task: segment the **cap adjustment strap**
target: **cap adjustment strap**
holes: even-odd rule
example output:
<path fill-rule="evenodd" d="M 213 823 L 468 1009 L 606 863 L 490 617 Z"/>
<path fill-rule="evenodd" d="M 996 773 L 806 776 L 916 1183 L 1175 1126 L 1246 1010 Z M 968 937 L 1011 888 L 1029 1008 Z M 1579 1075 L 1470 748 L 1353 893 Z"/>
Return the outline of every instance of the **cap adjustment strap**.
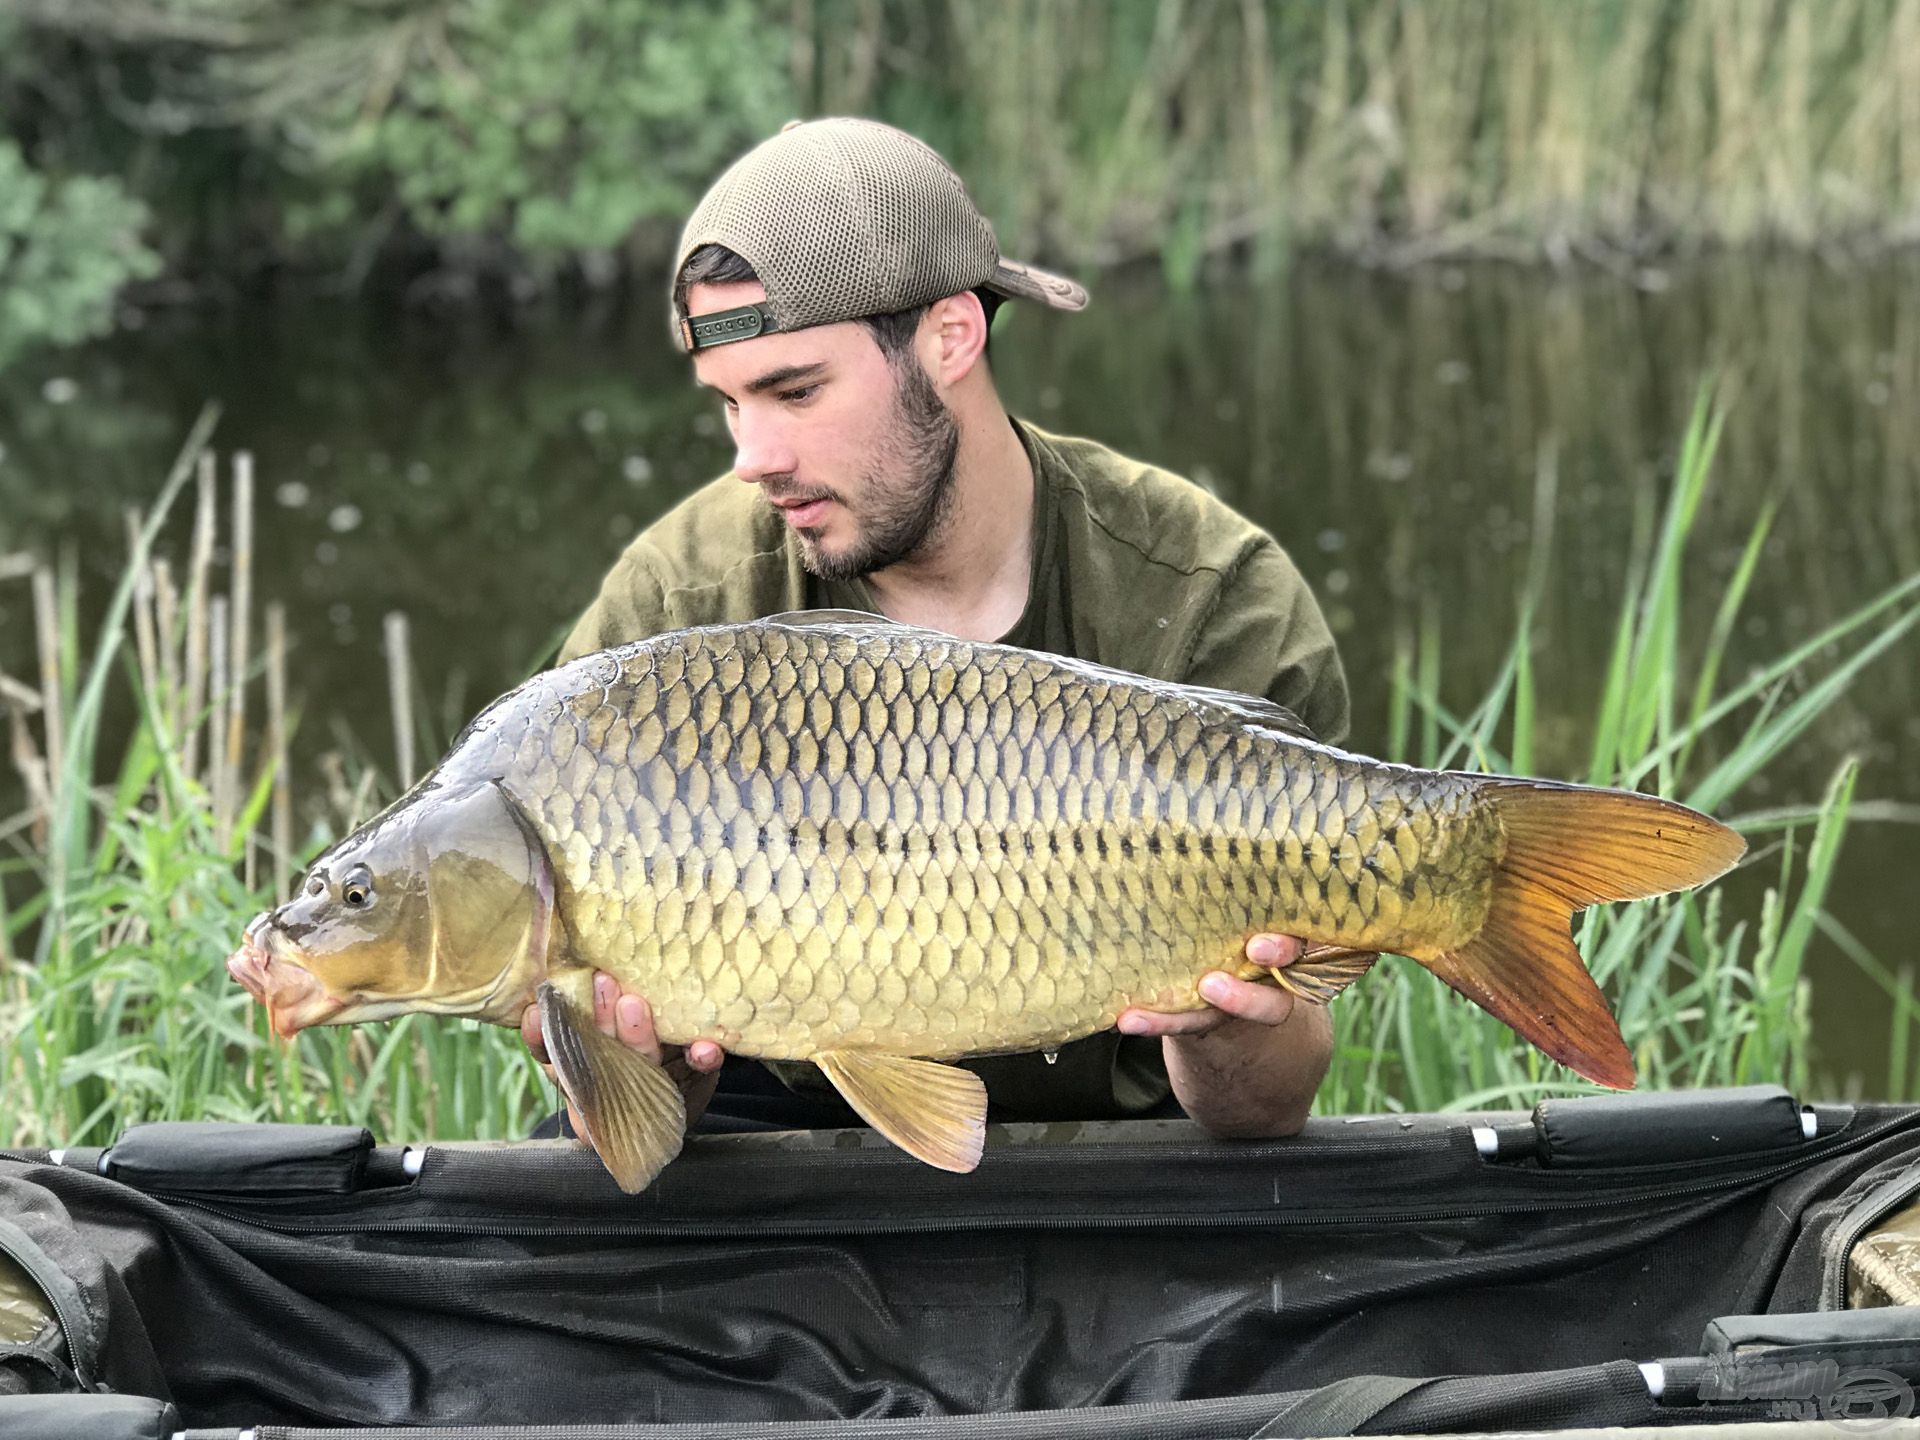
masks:
<path fill-rule="evenodd" d="M 686 349 L 691 351 L 753 338 L 762 334 L 777 331 L 781 328 L 776 318 L 765 303 L 758 302 L 734 308 L 685 318 L 680 321 L 682 339 Z"/>

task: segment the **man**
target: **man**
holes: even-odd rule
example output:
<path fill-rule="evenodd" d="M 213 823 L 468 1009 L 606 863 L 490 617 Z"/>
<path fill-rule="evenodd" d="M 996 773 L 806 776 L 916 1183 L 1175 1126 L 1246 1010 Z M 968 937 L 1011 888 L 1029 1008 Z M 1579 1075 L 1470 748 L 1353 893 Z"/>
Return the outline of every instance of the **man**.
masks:
<path fill-rule="evenodd" d="M 1085 441 L 1052 436 L 1007 416 L 986 358 L 991 311 L 1006 297 L 1077 311 L 1088 297 L 1074 282 L 1001 259 L 993 234 L 946 163 L 919 141 L 873 121 L 829 120 L 793 125 L 744 156 L 715 184 L 685 227 L 674 272 L 673 316 L 699 383 L 717 393 L 737 449 L 733 470 L 651 526 L 628 547 L 564 646 L 562 660 L 683 626 L 740 621 L 808 607 L 866 611 L 963 637 L 1061 653 L 1161 678 L 1261 694 L 1287 708 L 1330 744 L 1345 738 L 1348 696 L 1332 639 L 1305 583 L 1274 540 L 1193 484 Z M 1110 1031 L 1052 1055 L 976 1060 L 996 1115 L 1076 1119 L 1171 1112 L 1170 1098 L 1214 1134 L 1256 1136 L 1297 1132 L 1329 1060 L 1331 1030 L 1324 1007 L 1294 1004 L 1283 991 L 1212 972 L 1199 987 L 1214 1009 L 1174 1015 L 1130 1008 Z M 679 1068 L 693 1113 L 706 1103 L 725 1058 L 710 1040 L 664 1055 L 643 997 L 622 995 L 604 974 L 595 987 L 600 1028 Z M 1301 953 L 1297 939 L 1261 935 L 1247 945 L 1250 961 L 1279 967 Z M 544 1058 L 536 1011 L 522 1030 Z"/>

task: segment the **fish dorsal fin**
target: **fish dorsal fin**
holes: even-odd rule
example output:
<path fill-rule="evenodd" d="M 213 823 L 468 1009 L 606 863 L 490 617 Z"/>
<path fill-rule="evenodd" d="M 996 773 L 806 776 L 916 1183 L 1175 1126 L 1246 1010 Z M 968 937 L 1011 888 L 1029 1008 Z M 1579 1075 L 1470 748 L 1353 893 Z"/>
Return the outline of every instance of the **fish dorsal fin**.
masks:
<path fill-rule="evenodd" d="M 683 1096 L 664 1070 L 615 1038 L 606 1035 L 552 984 L 542 982 L 537 991 L 543 1037 L 560 1084 L 586 1130 L 586 1136 L 621 1189 L 630 1194 L 645 1188 L 681 1148 L 687 1121 Z"/>
<path fill-rule="evenodd" d="M 1223 689 L 1182 684 L 1174 687 L 1195 702 L 1227 711 L 1237 721 L 1253 724 L 1310 740 L 1317 740 L 1312 731 L 1294 712 L 1267 698 Z"/>
<path fill-rule="evenodd" d="M 764 617 L 763 623 L 776 624 L 791 628 L 816 628 L 837 629 L 852 626 L 881 629 L 905 637 L 913 637 L 925 642 L 935 641 L 949 644 L 978 642 L 957 642 L 957 637 L 931 628 L 903 623 L 881 614 L 845 609 L 815 609 L 785 612 Z"/>
<path fill-rule="evenodd" d="M 932 1061 L 860 1051 L 826 1051 L 811 1057 L 848 1103 L 883 1136 L 918 1159 L 943 1170 L 966 1174 L 977 1167 L 983 1150 L 987 1100 L 984 1082 L 970 1071 Z"/>
<path fill-rule="evenodd" d="M 848 625 L 879 626 L 905 630 L 920 630 L 924 633 L 938 633 L 917 627 L 904 625 L 882 614 L 841 608 L 824 608 L 782 612 L 764 617 L 763 623 L 776 624 L 793 628 L 836 628 Z"/>
<path fill-rule="evenodd" d="M 1035 652 L 1087 677 L 1138 683 L 1144 680 L 1158 688 L 1177 691 L 1194 703 L 1227 713 L 1221 718 L 1264 727 L 1313 741 L 1317 738 L 1299 717 L 1287 708 L 1263 697 L 1217 688 L 1154 680 L 1137 674 L 1068 657 Z M 844 609 L 818 609 L 785 612 L 764 617 L 764 622 L 794 628 L 840 628 L 853 625 L 877 628 L 925 642 L 957 643 L 956 636 L 928 628 L 902 623 L 879 614 Z M 957 642 L 978 645 L 985 642 Z"/>

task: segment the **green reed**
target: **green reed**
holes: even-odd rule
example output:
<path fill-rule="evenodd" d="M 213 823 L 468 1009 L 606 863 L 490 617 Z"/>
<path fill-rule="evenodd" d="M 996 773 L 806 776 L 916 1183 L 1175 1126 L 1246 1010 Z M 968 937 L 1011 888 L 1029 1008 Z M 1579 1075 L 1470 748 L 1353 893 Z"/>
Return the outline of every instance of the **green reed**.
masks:
<path fill-rule="evenodd" d="M 265 1026 L 264 1011 L 225 974 L 224 963 L 249 918 L 284 894 L 285 880 L 367 809 L 374 783 L 351 784 L 296 836 L 287 754 L 285 617 L 269 606 L 263 653 L 255 654 L 249 585 L 250 466 L 235 456 L 229 569 L 217 573 L 219 484 L 204 443 L 211 419 L 202 421 L 149 516 L 134 529 L 130 560 L 91 648 L 79 638 L 73 569 L 44 577 L 42 690 L 29 696 L 22 681 L 3 688 L 12 721 L 12 757 L 35 804 L 0 827 L 16 851 L 0 868 L 26 896 L 0 923 L 0 1143 L 103 1143 L 140 1120 L 201 1118 L 361 1123 L 392 1139 L 521 1133 L 552 1099 L 518 1036 L 466 1022 L 420 1024 L 416 1018 L 277 1040 Z M 178 496 L 197 477 L 197 501 L 183 596 L 155 550 Z M 100 721 L 116 684 L 131 694 L 134 723 L 116 768 L 99 764 Z M 268 719 L 250 734 L 247 713 Z"/>
<path fill-rule="evenodd" d="M 73 564 L 39 572 L 40 683 L 0 675 L 0 696 L 29 808 L 0 824 L 0 873 L 20 902 L 0 918 L 0 1143 L 103 1143 L 142 1119 L 207 1118 L 366 1123 L 387 1140 L 516 1136 L 553 1103 L 548 1085 L 513 1032 L 422 1017 L 276 1039 L 222 964 L 245 925 L 317 851 L 399 788 L 410 746 L 404 737 L 384 778 L 364 752 L 296 807 L 289 773 L 285 619 L 270 606 L 257 644 L 245 541 L 251 467 L 235 464 L 228 568 L 217 567 L 221 492 L 202 420 L 149 515 L 130 524 L 130 558 L 97 635 L 82 641 Z M 1688 618 L 1687 547 L 1713 468 L 1722 415 L 1704 396 L 1688 428 L 1664 512 L 1646 515 L 1592 729 L 1584 780 L 1645 787 L 1730 817 L 1754 845 L 1743 869 L 1701 895 L 1593 910 L 1576 922 L 1578 943 L 1612 1003 L 1649 1088 L 1774 1080 L 1808 1086 L 1806 947 L 1821 932 L 1887 991 L 1893 1031 L 1885 1094 L 1920 1098 L 1920 1008 L 1910 974 L 1889 971 L 1822 907 L 1854 800 L 1857 767 L 1847 762 L 1818 801 L 1740 816 L 1739 792 L 1833 707 L 1864 670 L 1920 626 L 1920 575 L 1735 680 L 1723 660 L 1770 521 L 1763 513 L 1700 638 Z M 1542 1094 L 1588 1088 L 1406 961 L 1388 960 L 1335 1006 L 1337 1060 L 1318 1102 L 1321 1113 L 1525 1106 Z M 1438 622 L 1425 621 L 1398 655 L 1387 730 L 1392 756 L 1422 765 L 1530 772 L 1542 751 L 1534 726 L 1538 600 L 1552 561 L 1544 545 L 1535 555 L 1506 664 L 1469 710 L 1448 707 Z M 179 529 L 170 516 L 190 481 L 197 499 L 182 578 L 161 552 Z M 109 695 L 130 695 L 133 723 L 115 764 L 102 761 Z M 429 755 L 435 742 L 408 695 L 396 695 L 395 727 Z M 401 624 L 388 631 L 395 687 L 409 688 Z"/>
<path fill-rule="evenodd" d="M 1882 245 L 1911 241 L 1920 185 L 1911 139 L 1920 110 L 1909 70 L 1920 43 L 1920 5 L 1911 0 L 1375 0 L 1110 5 L 1101 0 L 893 7 L 853 0 L 812 0 L 794 71 L 801 114 L 871 113 L 927 132 L 976 180 L 1008 244 L 1087 267 L 1149 258 L 1179 285 L 1220 252 L 1270 258 L 1291 248 L 1362 254 L 1395 263 L 1466 253 L 1631 266 L 1648 252 L 1723 244 Z"/>
<path fill-rule="evenodd" d="M 1667 505 L 1626 585 L 1592 733 L 1586 783 L 1644 788 L 1716 814 L 1828 710 L 1865 669 L 1920 627 L 1920 576 L 1911 577 L 1735 683 L 1720 683 L 1726 647 L 1759 561 L 1772 513 L 1764 510 L 1718 603 L 1700 659 L 1688 661 L 1684 573 L 1689 537 L 1708 486 L 1724 416 L 1703 390 L 1685 436 Z M 1821 909 L 1855 797 L 1858 764 L 1848 760 L 1817 802 L 1747 817 L 1726 815 L 1753 847 L 1739 871 L 1701 893 L 1596 909 L 1575 920 L 1577 944 L 1613 1005 L 1645 1087 L 1665 1088 L 1774 1081 L 1804 1092 L 1808 1085 L 1806 951 L 1818 927 L 1843 932 Z M 1325 1112 L 1530 1106 L 1541 1095 L 1585 1088 L 1498 1022 L 1402 960 L 1393 960 L 1336 1004 L 1336 1062 L 1320 1101 Z M 1441 698 L 1438 630 L 1430 626 L 1404 647 L 1395 672 L 1389 731 L 1397 758 L 1422 766 L 1530 773 L 1535 752 L 1532 616 L 1548 560 L 1536 553 L 1513 644 L 1495 681 L 1470 711 L 1452 712 Z M 1849 951 L 1893 998 L 1889 1099 L 1920 1096 L 1903 1063 L 1920 1013 L 1909 978 L 1893 977 L 1855 942 Z M 1808 672 L 1821 655 L 1834 656 L 1815 679 Z M 1753 906 L 1734 898 L 1758 887 Z"/>

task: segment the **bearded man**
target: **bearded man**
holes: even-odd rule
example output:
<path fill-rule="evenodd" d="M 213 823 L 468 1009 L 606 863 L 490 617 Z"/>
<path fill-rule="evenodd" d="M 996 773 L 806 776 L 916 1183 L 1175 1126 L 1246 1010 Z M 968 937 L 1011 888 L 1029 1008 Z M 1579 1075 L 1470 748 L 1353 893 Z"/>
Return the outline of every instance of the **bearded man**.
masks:
<path fill-rule="evenodd" d="M 988 324 L 1004 298 L 1078 311 L 1088 299 L 1077 283 L 1001 258 L 992 231 L 946 162 L 918 140 L 877 122 L 838 119 L 791 125 L 743 157 L 715 183 L 684 229 L 671 292 L 677 339 L 722 407 L 736 448 L 734 468 L 649 527 L 628 546 L 563 647 L 562 661 L 680 627 L 745 621 L 800 609 L 855 609 L 958 636 L 1066 655 L 1155 677 L 1260 695 L 1286 708 L 1328 744 L 1345 738 L 1349 698 L 1333 641 L 1306 584 L 1275 540 L 1193 483 L 1085 440 L 1051 435 L 1007 415 L 988 363 Z M 1128 1009 L 1111 1031 L 1046 1055 L 1000 1056 L 965 1062 L 985 1079 L 994 1118 L 1084 1119 L 1186 1113 L 1216 1135 L 1267 1136 L 1298 1131 L 1329 1061 L 1332 1029 L 1324 1007 L 1295 1003 L 1284 991 L 1213 972 L 1199 986 L 1212 1009 L 1175 1015 Z M 778 1066 L 779 1080 L 705 1039 L 663 1054 L 646 1003 L 601 974 L 595 985 L 598 1024 L 684 1076 L 691 1114 L 713 1099 L 701 1128 L 859 1123 L 806 1066 Z M 1249 960 L 1278 967 L 1299 956 L 1299 940 L 1264 934 L 1248 942 Z M 529 1009 L 522 1033 L 544 1059 L 536 1010 Z"/>

